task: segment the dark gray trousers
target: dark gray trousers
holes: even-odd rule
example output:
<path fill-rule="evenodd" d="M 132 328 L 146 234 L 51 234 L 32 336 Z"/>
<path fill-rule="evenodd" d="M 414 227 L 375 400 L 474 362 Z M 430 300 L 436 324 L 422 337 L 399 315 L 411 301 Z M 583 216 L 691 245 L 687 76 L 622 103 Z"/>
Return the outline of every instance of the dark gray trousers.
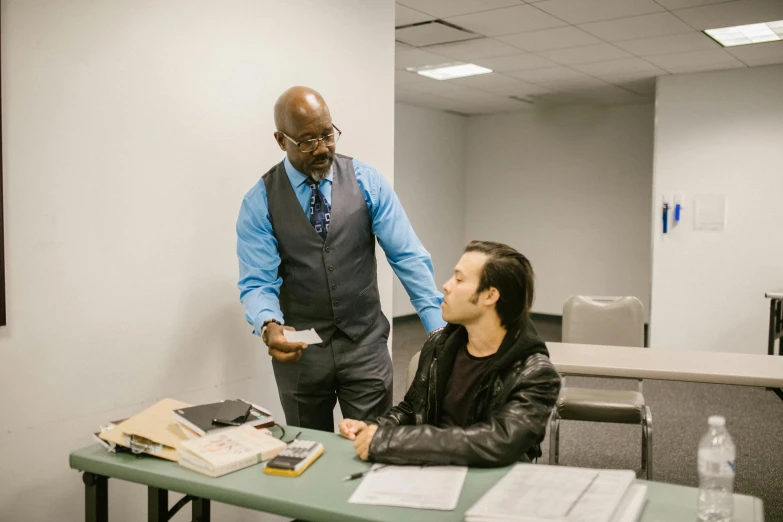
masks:
<path fill-rule="evenodd" d="M 281 402 L 288 425 L 334 432 L 333 411 L 338 400 L 343 417 L 362 420 L 379 416 L 388 412 L 392 406 L 393 365 L 388 350 L 388 339 L 391 325 L 381 313 L 375 324 L 357 341 L 352 340 L 339 330 L 325 344 L 311 345 L 305 349 L 300 361 L 292 363 L 283 363 L 273 359 L 273 368 Z"/>

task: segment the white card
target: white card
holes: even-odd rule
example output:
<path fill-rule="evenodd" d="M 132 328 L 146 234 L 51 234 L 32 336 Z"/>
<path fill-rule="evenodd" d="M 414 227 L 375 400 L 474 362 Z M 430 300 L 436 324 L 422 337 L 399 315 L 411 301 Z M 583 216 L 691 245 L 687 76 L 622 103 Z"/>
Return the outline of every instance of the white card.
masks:
<path fill-rule="evenodd" d="M 311 328 L 312 329 L 301 331 L 296 331 L 284 330 L 284 336 L 288 342 L 301 342 L 305 343 L 309 345 L 322 343 L 322 339 L 318 335 L 315 330 Z"/>

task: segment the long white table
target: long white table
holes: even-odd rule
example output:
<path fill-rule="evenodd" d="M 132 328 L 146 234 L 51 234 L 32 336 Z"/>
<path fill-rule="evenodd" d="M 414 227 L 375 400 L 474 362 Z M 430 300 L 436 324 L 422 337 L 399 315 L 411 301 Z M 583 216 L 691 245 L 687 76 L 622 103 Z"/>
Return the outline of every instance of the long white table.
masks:
<path fill-rule="evenodd" d="M 783 357 L 764 355 L 695 351 L 683 351 L 667 349 L 626 347 L 547 342 L 552 362 L 562 375 L 598 376 L 640 379 L 652 379 L 763 387 L 771 388 L 783 400 Z"/>

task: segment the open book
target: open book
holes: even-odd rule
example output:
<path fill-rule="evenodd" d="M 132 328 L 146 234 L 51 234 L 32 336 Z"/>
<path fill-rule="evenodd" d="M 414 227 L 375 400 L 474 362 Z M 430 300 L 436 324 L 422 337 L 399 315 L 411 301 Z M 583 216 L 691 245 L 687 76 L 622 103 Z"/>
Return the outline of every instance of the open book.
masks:
<path fill-rule="evenodd" d="M 267 435 L 248 425 L 224 430 L 195 439 L 183 441 L 179 453 L 179 464 L 184 467 L 212 477 L 216 477 L 239 470 L 272 458 L 282 451 L 286 447 L 286 443 L 274 437 Z"/>

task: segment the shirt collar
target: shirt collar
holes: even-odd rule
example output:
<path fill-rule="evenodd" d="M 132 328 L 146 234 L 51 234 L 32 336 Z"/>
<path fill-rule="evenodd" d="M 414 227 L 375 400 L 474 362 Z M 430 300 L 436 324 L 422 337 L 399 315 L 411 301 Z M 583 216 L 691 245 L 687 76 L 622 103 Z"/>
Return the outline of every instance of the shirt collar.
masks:
<path fill-rule="evenodd" d="M 284 167 L 293 188 L 297 188 L 305 183 L 308 178 L 305 174 L 299 172 L 296 168 L 292 166 L 287 156 L 283 160 Z M 321 183 L 325 181 L 332 183 L 333 179 L 333 167 L 326 178 Z"/>

